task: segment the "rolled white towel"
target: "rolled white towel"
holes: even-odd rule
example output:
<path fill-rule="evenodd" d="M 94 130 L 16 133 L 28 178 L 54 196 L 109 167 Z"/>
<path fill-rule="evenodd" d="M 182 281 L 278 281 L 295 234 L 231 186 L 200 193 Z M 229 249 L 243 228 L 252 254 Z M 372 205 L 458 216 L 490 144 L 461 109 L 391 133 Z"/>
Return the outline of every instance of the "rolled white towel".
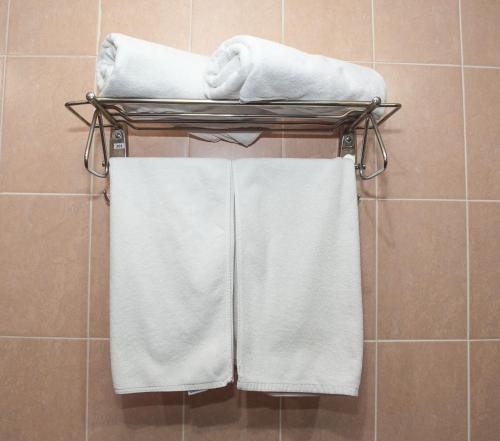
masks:
<path fill-rule="evenodd" d="M 137 98 L 190 99 L 205 99 L 203 77 L 206 71 L 208 57 L 180 50 L 117 33 L 110 33 L 102 43 L 97 59 L 96 68 L 96 83 L 101 96 Z M 245 145 L 251 144 L 258 136 L 238 132 L 214 133 L 199 131 L 194 136 L 208 141 L 215 142 L 222 140 Z M 128 110 L 140 112 L 161 112 L 169 109 L 165 107 L 139 106 L 128 106 Z"/>
<path fill-rule="evenodd" d="M 97 59 L 96 70 L 96 80 L 98 89 L 103 96 L 118 97 L 190 99 L 204 99 L 203 77 L 208 61 L 207 57 L 191 53 L 117 33 L 110 33 L 102 43 Z"/>
<path fill-rule="evenodd" d="M 222 43 L 210 59 L 205 77 L 205 95 L 211 99 L 238 99 L 243 102 L 286 99 L 303 100 L 345 100 L 370 101 L 377 96 L 385 100 L 386 91 L 384 79 L 373 69 L 320 55 L 312 55 L 278 43 L 251 36 L 242 35 L 234 37 Z"/>

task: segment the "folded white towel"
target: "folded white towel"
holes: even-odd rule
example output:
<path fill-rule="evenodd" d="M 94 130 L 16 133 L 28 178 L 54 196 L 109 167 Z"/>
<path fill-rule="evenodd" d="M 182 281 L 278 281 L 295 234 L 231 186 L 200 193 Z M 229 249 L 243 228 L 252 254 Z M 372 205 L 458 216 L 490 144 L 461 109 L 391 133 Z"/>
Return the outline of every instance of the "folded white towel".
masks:
<path fill-rule="evenodd" d="M 96 83 L 101 95 L 111 97 L 180 99 L 206 99 L 204 92 L 204 81 L 203 77 L 208 63 L 208 57 L 180 50 L 117 33 L 111 33 L 104 39 L 97 57 L 96 70 Z M 251 144 L 258 136 L 249 137 L 243 133 L 234 132 L 211 134 L 200 131 L 195 136 L 208 141 L 215 142 L 220 140 L 247 145 Z M 169 110 L 165 106 L 159 107 L 133 105 L 127 108 L 138 112 L 158 112 Z"/>
<path fill-rule="evenodd" d="M 117 33 L 111 33 L 104 39 L 97 57 L 96 70 L 96 82 L 102 96 L 121 97 L 204 99 L 203 82 L 203 75 L 206 69 L 208 58 L 203 56 L 135 38 Z"/>
<path fill-rule="evenodd" d="M 110 241 L 110 314 L 111 354 L 113 382 L 116 393 L 194 390 L 222 387 L 233 380 L 232 274 L 233 262 L 233 225 L 231 175 L 231 162 L 219 159 L 176 158 L 111 158 L 110 170 L 111 184 Z"/>
<path fill-rule="evenodd" d="M 385 82 L 381 75 L 369 68 L 320 55 L 312 55 L 275 42 L 251 36 L 234 36 L 222 43 L 210 59 L 205 76 L 205 96 L 210 99 L 237 99 L 243 102 L 250 102 L 268 100 L 293 100 L 370 101 L 375 97 L 380 97 L 384 102 L 386 95 Z M 247 132 L 247 139 L 236 141 L 249 146 L 260 136 L 260 132 Z M 378 109 L 373 113 L 379 118 L 383 113 L 383 109 Z"/>
<path fill-rule="evenodd" d="M 206 84 L 205 93 L 209 99 L 238 99 L 244 102 L 285 99 L 310 100 L 351 100 L 370 101 L 377 96 L 385 101 L 385 83 L 381 75 L 372 69 L 343 61 L 319 55 L 312 55 L 278 43 L 255 37 L 242 35 L 234 37 L 222 43 L 210 59 L 205 77 Z"/>
<path fill-rule="evenodd" d="M 242 159 L 234 162 L 236 258 L 236 303 L 238 388 L 245 390 L 294 393 L 319 393 L 357 395 L 361 373 L 363 341 L 358 218 L 354 163 L 348 158 L 331 159 Z"/>

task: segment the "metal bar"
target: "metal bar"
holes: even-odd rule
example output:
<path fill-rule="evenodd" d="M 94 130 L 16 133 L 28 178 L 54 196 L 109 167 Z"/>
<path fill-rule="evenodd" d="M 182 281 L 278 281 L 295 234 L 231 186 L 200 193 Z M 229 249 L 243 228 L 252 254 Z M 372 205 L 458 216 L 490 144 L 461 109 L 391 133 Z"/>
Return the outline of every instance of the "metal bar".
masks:
<path fill-rule="evenodd" d="M 87 100 L 104 115 L 113 126 L 114 127 L 118 128 L 119 126 L 117 122 L 114 119 L 103 106 L 100 105 L 99 100 L 98 100 L 93 92 L 89 92 L 86 96 Z"/>
<path fill-rule="evenodd" d="M 99 172 L 93 169 L 89 164 L 90 154 L 92 147 L 97 120 L 101 120 L 101 117 L 97 108 L 94 112 L 90 127 L 85 150 L 84 155 L 84 165 L 87 170 L 92 174 L 98 177 L 105 178 L 108 174 L 108 165 L 107 156 L 105 153 L 105 158 L 104 173 Z M 104 129 L 101 124 L 99 128 L 101 136 L 101 142 L 103 142 Z M 103 143 L 103 151 L 105 151 L 105 144 Z"/>
<path fill-rule="evenodd" d="M 343 135 L 350 134 L 355 137 L 355 130 L 365 121 L 360 161 L 357 167 L 363 179 L 371 179 L 384 171 L 387 166 L 387 152 L 378 128 L 401 108 L 400 103 L 383 103 L 377 96 L 371 101 L 323 101 L 319 100 L 305 101 L 271 101 L 244 103 L 233 100 L 202 100 L 182 99 L 97 97 L 92 91 L 86 94 L 86 101 L 69 101 L 64 105 L 89 128 L 89 133 L 84 158 L 85 166 L 90 173 L 100 177 L 107 176 L 109 168 L 107 147 L 105 142 L 104 129 L 121 130 L 128 127 L 136 131 L 180 131 L 214 133 L 228 130 L 236 132 L 259 132 L 306 133 L 331 136 L 339 127 Z M 374 130 L 379 150 L 384 162 L 382 167 L 369 175 L 365 174 L 368 130 Z M 95 170 L 89 164 L 95 129 L 99 129 L 103 152 L 103 172 Z M 79 110 L 85 105 L 94 106 L 94 114 L 90 122 Z M 376 108 L 383 108 L 389 110 L 377 121 L 373 113 Z M 154 109 L 148 112 L 143 109 L 149 107 Z M 139 111 L 133 111 L 134 105 Z"/>
<path fill-rule="evenodd" d="M 373 178 L 379 175 L 384 172 L 387 167 L 388 163 L 388 158 L 384 143 L 381 135 L 376 121 L 372 114 L 370 114 L 365 123 L 365 130 L 363 139 L 362 154 L 362 159 L 361 159 L 359 172 L 360 176 L 363 180 L 368 180 Z M 368 131 L 368 126 L 370 121 L 374 130 L 377 141 L 378 146 L 383 160 L 383 165 L 374 172 L 368 175 L 365 174 L 364 162 L 364 158 L 366 150 L 367 135 Z"/>
<path fill-rule="evenodd" d="M 381 100 L 379 97 L 375 97 L 372 101 L 358 117 L 349 127 L 347 130 L 348 132 L 352 132 L 356 127 L 362 121 L 374 110 L 381 104 Z"/>

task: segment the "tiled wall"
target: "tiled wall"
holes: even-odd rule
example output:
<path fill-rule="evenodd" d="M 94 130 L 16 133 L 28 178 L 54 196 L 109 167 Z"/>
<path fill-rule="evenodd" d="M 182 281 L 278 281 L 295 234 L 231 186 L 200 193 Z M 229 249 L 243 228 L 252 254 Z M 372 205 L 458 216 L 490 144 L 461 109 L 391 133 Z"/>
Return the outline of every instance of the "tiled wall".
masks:
<path fill-rule="evenodd" d="M 0 227 L 0 439 L 5 441 L 220 440 L 263 440 L 496 441 L 500 439 L 500 30 L 500 0 L 1 0 L 0 5 L 1 130 Z M 188 397 L 179 394 L 113 395 L 109 374 L 107 303 L 107 207 L 99 193 L 103 183 L 84 172 L 81 155 L 86 131 L 63 106 L 65 100 L 82 98 L 85 91 L 94 89 L 93 73 L 97 44 L 108 31 L 120 31 L 180 48 L 209 54 L 223 38 L 243 32 L 291 44 L 302 49 L 372 65 L 386 77 L 390 100 L 402 102 L 404 107 L 383 129 L 390 155 L 389 172 L 360 188 L 366 347 L 360 399 L 338 397 L 274 399 L 260 394 L 236 393 L 230 389 Z M 181 136 L 166 138 L 150 136 L 132 141 L 134 155 L 204 156 L 276 156 L 333 157 L 337 142 L 269 137 L 248 149 L 225 144 L 208 144 Z"/>

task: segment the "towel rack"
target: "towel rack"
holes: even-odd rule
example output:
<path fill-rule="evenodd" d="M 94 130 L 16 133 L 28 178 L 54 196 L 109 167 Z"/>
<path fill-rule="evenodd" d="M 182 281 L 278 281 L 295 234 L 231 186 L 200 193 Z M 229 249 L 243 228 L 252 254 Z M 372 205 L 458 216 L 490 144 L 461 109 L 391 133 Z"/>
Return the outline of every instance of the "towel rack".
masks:
<path fill-rule="evenodd" d="M 84 156 L 84 165 L 91 174 L 103 178 L 107 177 L 109 170 L 109 157 L 126 157 L 128 153 L 128 129 L 139 131 L 168 131 L 179 130 L 196 132 L 215 133 L 227 130 L 234 132 L 264 131 L 292 133 L 314 133 L 331 134 L 339 130 L 339 157 L 350 156 L 354 161 L 360 177 L 366 180 L 371 179 L 380 174 L 387 168 L 387 152 L 379 128 L 390 117 L 402 107 L 400 103 L 382 103 L 380 98 L 376 97 L 371 101 L 270 101 L 250 103 L 228 100 L 194 100 L 97 97 L 94 92 L 87 92 L 85 100 L 68 102 L 64 105 L 89 128 Z M 367 172 L 367 140 L 370 129 L 375 133 L 376 145 L 381 159 L 379 167 L 371 173 Z M 103 159 L 101 170 L 97 170 L 90 164 L 95 130 L 99 131 Z M 89 121 L 82 113 L 83 108 L 88 106 L 93 107 L 93 116 Z M 362 142 L 358 151 L 356 130 L 362 130 Z M 106 143 L 105 129 L 110 129 L 110 141 Z M 385 113 L 380 117 L 374 113 L 378 109 L 384 109 Z"/>

